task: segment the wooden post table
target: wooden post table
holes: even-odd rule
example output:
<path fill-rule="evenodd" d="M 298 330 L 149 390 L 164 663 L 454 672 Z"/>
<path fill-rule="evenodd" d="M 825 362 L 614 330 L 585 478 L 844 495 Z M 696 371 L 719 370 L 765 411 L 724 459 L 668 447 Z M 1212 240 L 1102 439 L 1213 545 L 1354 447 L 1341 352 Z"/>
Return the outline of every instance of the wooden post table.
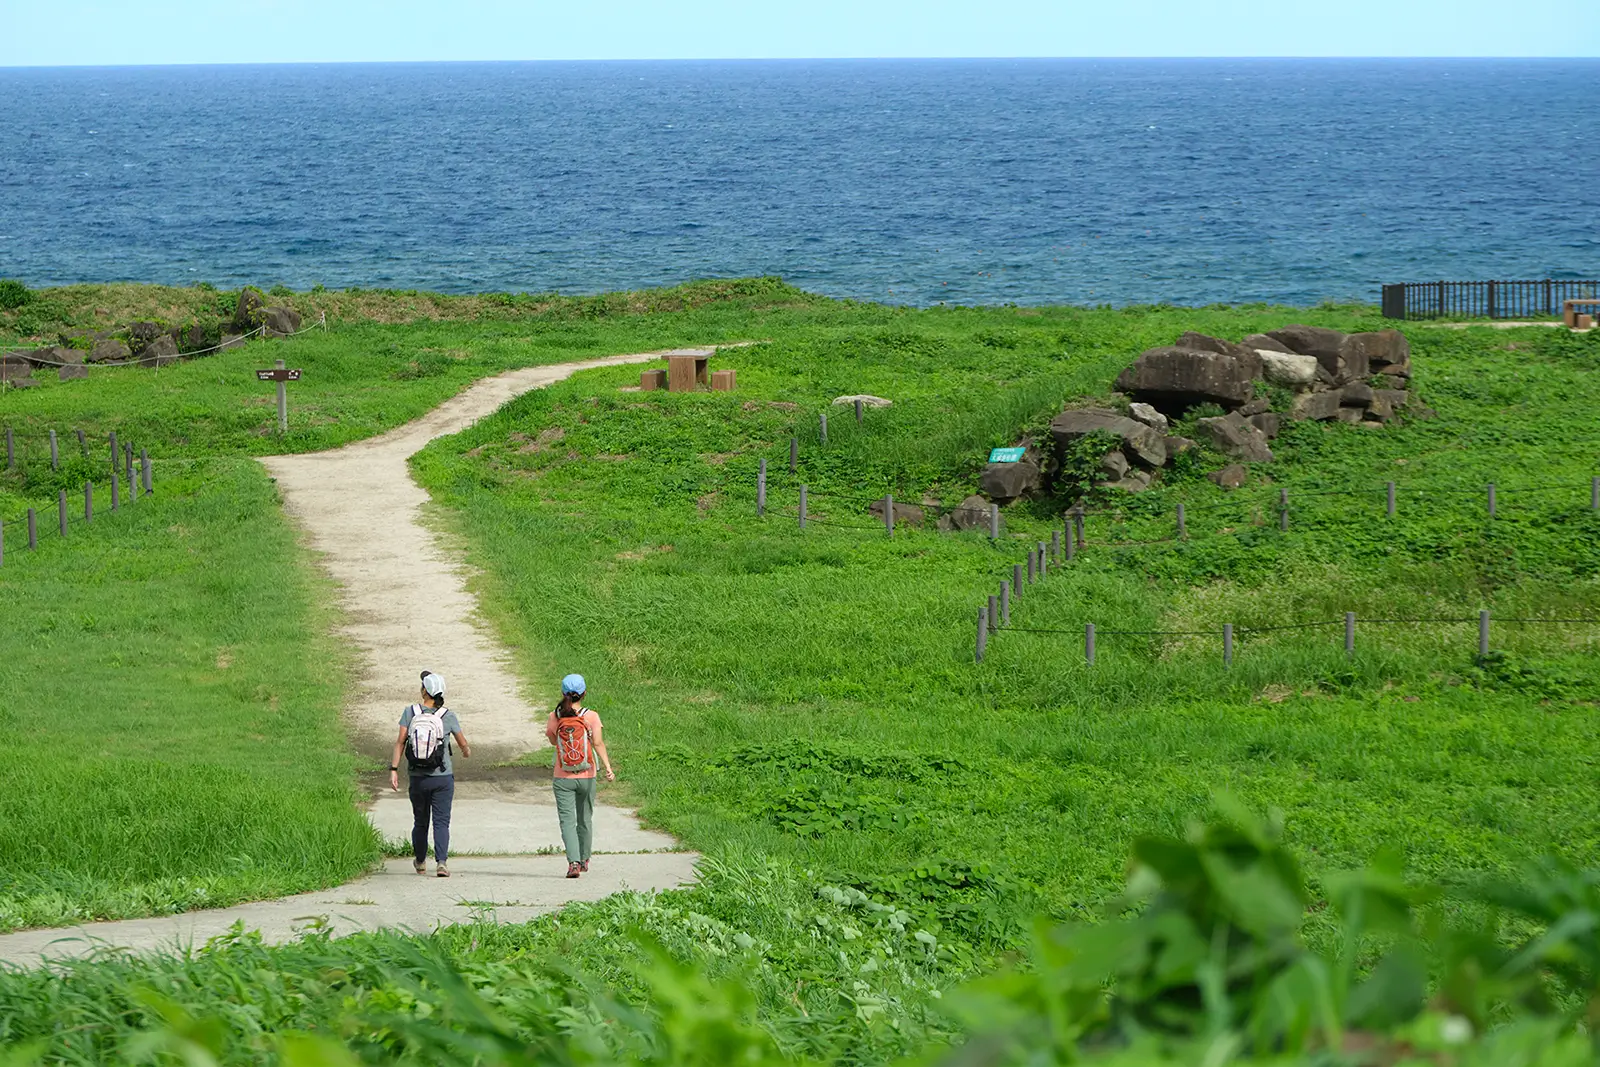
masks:
<path fill-rule="evenodd" d="M 667 387 L 669 392 L 680 392 L 693 391 L 700 385 L 708 385 L 708 365 L 713 349 L 681 349 L 664 353 L 668 362 Z"/>
<path fill-rule="evenodd" d="M 1563 302 L 1563 322 L 1570 328 L 1580 328 L 1578 306 L 1584 306 L 1592 308 L 1600 313 L 1600 298 L 1589 298 L 1585 299 L 1568 299 Z"/>

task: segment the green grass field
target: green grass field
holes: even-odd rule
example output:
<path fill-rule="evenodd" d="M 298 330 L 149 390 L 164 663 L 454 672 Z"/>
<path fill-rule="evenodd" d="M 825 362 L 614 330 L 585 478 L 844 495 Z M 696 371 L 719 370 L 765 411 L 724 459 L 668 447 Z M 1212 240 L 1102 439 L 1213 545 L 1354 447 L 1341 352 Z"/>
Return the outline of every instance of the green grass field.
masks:
<path fill-rule="evenodd" d="M 108 402 L 151 409 L 136 432 L 176 460 L 270 451 L 269 408 L 233 375 L 280 349 L 319 374 L 292 448 L 324 447 L 387 428 L 493 368 L 739 338 L 768 342 L 717 357 L 740 372 L 737 394 L 638 394 L 636 367 L 590 372 L 524 398 L 416 458 L 415 471 L 467 545 L 487 612 L 535 686 L 577 669 L 588 676 L 628 798 L 709 858 L 702 885 L 652 901 L 623 897 L 518 928 L 471 927 L 421 942 L 380 938 L 270 950 L 242 941 L 190 962 L 93 964 L 0 982 L 0 1041 L 46 1036 L 63 1062 L 115 1059 L 142 1030 L 191 1039 L 224 1062 L 274 1062 L 282 1031 L 337 1033 L 360 1061 L 514 1062 L 458 979 L 498 1006 L 498 1020 L 541 1062 L 722 1062 L 734 1054 L 874 1064 L 973 1028 L 940 994 L 1028 948 L 1033 918 L 1088 919 L 1119 889 L 1141 834 L 1180 834 L 1220 790 L 1285 815 L 1285 842 L 1310 879 L 1306 943 L 1335 947 L 1338 873 L 1391 848 L 1433 881 L 1514 872 L 1543 852 L 1600 865 L 1592 780 L 1597 626 L 1497 625 L 1492 657 L 1478 659 L 1473 625 L 1362 626 L 1357 655 L 1345 658 L 1337 629 L 1244 635 L 1230 671 L 1214 638 L 1106 637 L 1093 670 L 1083 660 L 1081 628 L 1190 631 L 1360 617 L 1596 618 L 1600 522 L 1590 508 L 1600 344 L 1557 331 L 1410 328 L 1419 391 L 1438 417 L 1377 430 L 1308 424 L 1288 430 L 1247 488 L 1225 494 L 1203 478 L 1222 458 L 1202 455 L 1141 497 L 1093 499 L 1087 552 L 1018 599 L 1013 623 L 1063 634 L 998 633 L 983 665 L 972 662 L 974 611 L 1032 542 L 1050 537 L 1065 498 L 1009 508 L 1003 539 L 900 527 L 891 541 L 864 511 L 872 497 L 951 505 L 971 491 L 986 451 L 1037 428 L 1067 400 L 1099 396 L 1136 352 L 1192 329 L 1233 337 L 1298 320 L 1356 330 L 1381 325 L 1369 309 L 896 309 L 777 296 L 643 314 L 514 308 L 520 318 L 353 325 L 184 367 L 191 390 L 129 374 L 97 386 Z M 226 483 L 163 506 L 222 548 L 274 544 L 286 606 L 251 655 L 326 627 L 263 479 L 244 467 Z M 349 809 L 349 758 L 334 739 L 301 802 L 327 827 L 318 878 L 361 865 L 372 853 Z M 247 585 L 245 569 L 201 585 L 181 625 L 200 667 L 163 660 L 151 682 L 178 693 L 245 622 L 226 612 Z M 27 425 L 107 424 L 93 392 L 56 385 L 21 395 Z M 307 732 L 336 730 L 338 658 L 315 640 L 294 650 L 319 680 Z M 837 407 L 823 448 L 816 416 L 840 393 L 876 393 L 896 401 L 858 427 Z M 263 1012 L 234 1012 L 229 990 L 261 972 Z M 214 750 L 262 767 L 260 741 L 213 737 Z M 260 713 L 272 690 L 235 688 L 254 709 L 218 713 L 211 729 Z M 113 680 L 80 672 L 80 700 L 112 705 Z M 1176 502 L 1190 508 L 1188 542 L 1111 547 L 1168 537 Z M 791 511 L 802 481 L 823 523 L 800 532 Z M 755 517 L 755 468 L 764 456 L 772 473 L 768 516 Z M 54 496 L 35 460 L 17 501 Z M 85 842 L 83 870 L 106 870 L 110 844 Z M 1480 498 L 1486 481 L 1500 486 L 1500 515 L 1488 522 Z M 152 579 L 185 595 L 183 567 L 158 567 Z M 1289 488 L 1292 529 L 1279 532 L 1273 502 Z M 1384 518 L 1382 484 L 1401 486 L 1398 515 Z M 414 377 L 429 352 L 446 354 L 437 375 Z M 67 545 L 26 564 L 69 566 Z M 58 663 L 35 636 L 4 638 Z M 801 439 L 800 471 L 787 474 L 789 436 Z M 340 1062 L 324 1049 L 295 1062 Z"/>

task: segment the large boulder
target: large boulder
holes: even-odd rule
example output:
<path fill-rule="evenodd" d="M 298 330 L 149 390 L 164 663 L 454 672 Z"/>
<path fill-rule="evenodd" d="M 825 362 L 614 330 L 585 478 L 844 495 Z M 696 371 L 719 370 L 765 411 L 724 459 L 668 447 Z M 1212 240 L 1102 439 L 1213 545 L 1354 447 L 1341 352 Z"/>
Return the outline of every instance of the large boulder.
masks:
<path fill-rule="evenodd" d="M 1241 343 L 1243 346 L 1259 352 L 1272 351 L 1283 353 L 1291 353 L 1290 349 L 1280 341 L 1266 334 L 1255 334 L 1245 337 Z"/>
<path fill-rule="evenodd" d="M 298 332 L 302 321 L 301 316 L 291 309 L 283 307 L 268 307 L 261 312 L 267 336 L 287 336 Z"/>
<path fill-rule="evenodd" d="M 1128 492 L 1141 492 L 1150 485 L 1154 477 L 1152 472 L 1139 469 L 1131 469 L 1120 479 L 1101 483 L 1104 488 L 1113 489 L 1118 489 Z"/>
<path fill-rule="evenodd" d="M 1342 406 L 1365 407 L 1370 405 L 1374 397 L 1374 391 L 1371 386 L 1361 380 L 1346 385 L 1339 391 L 1340 401 Z"/>
<path fill-rule="evenodd" d="M 174 327 L 169 333 L 180 351 L 186 353 L 196 351 L 210 347 L 206 329 L 198 323 Z"/>
<path fill-rule="evenodd" d="M 1294 418 L 1323 421 L 1336 417 L 1341 407 L 1341 394 L 1337 391 L 1319 391 L 1308 393 L 1304 393 L 1297 397 L 1292 413 Z"/>
<path fill-rule="evenodd" d="M 1366 373 L 1409 377 L 1411 372 L 1409 343 L 1400 331 L 1392 329 L 1373 332 L 1352 334 L 1346 337 L 1341 354 L 1350 366 L 1363 365 L 1368 369 Z"/>
<path fill-rule="evenodd" d="M 1044 473 L 1039 463 L 1026 457 L 1016 462 L 987 464 L 980 475 L 978 486 L 979 492 L 990 500 L 1003 505 L 1042 489 L 1044 484 Z"/>
<path fill-rule="evenodd" d="M 1180 348 L 1196 351 L 1210 352 L 1227 355 L 1242 355 L 1250 351 L 1249 347 L 1193 331 L 1187 331 L 1179 337 L 1174 346 Z"/>
<path fill-rule="evenodd" d="M 1300 325 L 1292 325 L 1268 334 L 1296 353 L 1315 357 L 1333 384 L 1341 384 L 1364 378 L 1370 373 L 1367 346 L 1363 341 L 1350 345 L 1348 336 L 1337 330 Z"/>
<path fill-rule="evenodd" d="M 112 339 L 114 335 L 113 331 L 106 329 L 97 329 L 82 327 L 62 331 L 59 335 L 60 343 L 65 346 L 79 346 L 88 348 L 101 341 Z"/>
<path fill-rule="evenodd" d="M 63 346 L 46 346 L 26 352 L 27 356 L 36 366 L 54 368 L 64 365 L 81 365 L 84 361 L 85 353 L 79 350 Z"/>
<path fill-rule="evenodd" d="M 231 324 L 234 332 L 241 334 L 252 332 L 262 325 L 264 318 L 263 313 L 267 306 L 264 295 L 253 287 L 245 287 L 240 291 Z"/>
<path fill-rule="evenodd" d="M 1319 364 L 1316 358 L 1312 356 L 1268 350 L 1262 350 L 1258 354 L 1262 362 L 1263 376 L 1269 382 L 1297 390 L 1308 388 L 1316 381 Z"/>
<path fill-rule="evenodd" d="M 16 385 L 25 382 L 29 385 L 33 384 L 31 380 L 34 366 L 26 352 L 16 352 L 0 355 L 0 382 L 10 385 Z"/>
<path fill-rule="evenodd" d="M 64 365 L 58 368 L 58 381 L 64 381 L 86 379 L 88 374 L 86 365 L 79 363 Z"/>
<path fill-rule="evenodd" d="M 1226 407 L 1233 407 L 1252 399 L 1255 380 L 1262 372 L 1261 357 L 1253 351 L 1234 346 L 1235 351 L 1220 352 L 1173 346 L 1149 349 L 1120 374 L 1115 383 L 1116 389 L 1165 411 L 1183 410 L 1204 403 L 1216 403 Z"/>
<path fill-rule="evenodd" d="M 1112 450 L 1103 457 L 1100 464 L 1100 478 L 1105 481 L 1117 481 L 1127 474 L 1130 465 L 1123 453 L 1117 450 Z"/>
<path fill-rule="evenodd" d="M 938 523 L 939 529 L 947 531 L 981 530 L 988 530 L 990 522 L 990 502 L 978 495 L 970 495 L 961 501 L 959 505 L 941 517 Z"/>
<path fill-rule="evenodd" d="M 168 327 L 162 323 L 153 321 L 136 321 L 129 324 L 127 331 L 128 344 L 133 354 L 141 354 L 150 343 L 159 337 L 168 336 Z"/>
<path fill-rule="evenodd" d="M 179 358 L 178 350 L 175 342 L 169 334 L 163 333 L 146 344 L 140 356 L 141 366 L 152 367 L 161 367 L 177 362 Z"/>
<path fill-rule="evenodd" d="M 216 347 L 217 351 L 223 351 L 241 346 L 247 343 L 247 339 L 243 335 L 228 333 L 224 333 Z"/>
<path fill-rule="evenodd" d="M 1247 421 L 1264 435 L 1269 441 L 1275 438 L 1281 432 L 1283 416 L 1279 413 L 1269 412 L 1255 414 L 1248 417 Z"/>
<path fill-rule="evenodd" d="M 1223 454 L 1248 462 L 1272 462 L 1273 456 L 1265 436 L 1261 431 L 1236 413 L 1221 417 L 1201 418 L 1196 426 L 1212 447 Z"/>
<path fill-rule="evenodd" d="M 113 363 L 127 361 L 131 356 L 131 351 L 125 343 L 114 339 L 106 339 L 96 342 L 86 358 L 89 363 Z"/>
<path fill-rule="evenodd" d="M 1165 463 L 1167 455 L 1162 435 L 1149 426 L 1108 409 L 1067 409 L 1050 422 L 1050 432 L 1059 450 L 1090 434 L 1100 432 L 1109 433 L 1121 438 L 1121 451 L 1129 458 L 1147 467 L 1158 467 Z"/>

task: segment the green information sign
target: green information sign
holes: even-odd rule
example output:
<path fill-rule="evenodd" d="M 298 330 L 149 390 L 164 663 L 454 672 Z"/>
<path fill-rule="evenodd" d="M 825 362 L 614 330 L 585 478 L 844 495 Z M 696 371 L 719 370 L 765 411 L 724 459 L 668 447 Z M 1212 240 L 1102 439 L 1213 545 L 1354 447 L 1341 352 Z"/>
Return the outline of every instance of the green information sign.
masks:
<path fill-rule="evenodd" d="M 1010 447 L 1006 448 L 992 448 L 989 458 L 989 463 L 1008 463 L 1017 462 L 1023 459 L 1026 449 L 1022 447 Z"/>

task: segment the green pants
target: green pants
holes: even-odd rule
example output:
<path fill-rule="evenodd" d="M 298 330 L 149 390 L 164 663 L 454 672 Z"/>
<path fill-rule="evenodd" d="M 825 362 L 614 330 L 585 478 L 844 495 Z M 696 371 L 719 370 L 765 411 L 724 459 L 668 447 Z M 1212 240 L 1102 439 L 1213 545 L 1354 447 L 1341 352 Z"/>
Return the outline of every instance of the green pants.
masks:
<path fill-rule="evenodd" d="M 569 862 L 588 864 L 592 851 L 592 818 L 596 792 L 596 777 L 580 778 L 555 778 L 553 782 L 555 799 L 562 838 Z"/>

